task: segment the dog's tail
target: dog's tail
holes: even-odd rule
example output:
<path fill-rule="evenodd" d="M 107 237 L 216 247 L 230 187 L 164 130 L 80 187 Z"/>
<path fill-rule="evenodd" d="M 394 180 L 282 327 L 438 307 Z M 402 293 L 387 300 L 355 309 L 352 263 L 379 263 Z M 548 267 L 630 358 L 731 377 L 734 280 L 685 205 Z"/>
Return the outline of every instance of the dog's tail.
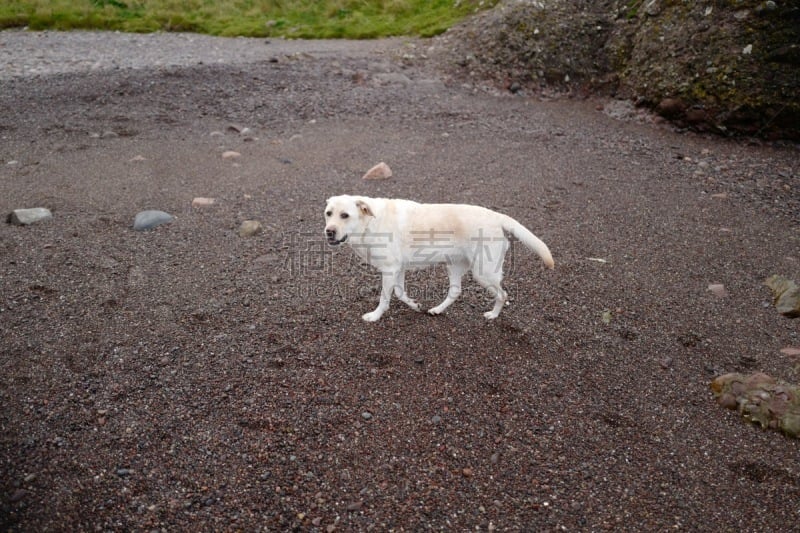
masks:
<path fill-rule="evenodd" d="M 521 224 L 509 216 L 501 214 L 501 224 L 504 230 L 510 233 L 516 238 L 533 251 L 539 255 L 545 265 L 550 269 L 554 268 L 554 262 L 550 251 L 546 244 Z"/>

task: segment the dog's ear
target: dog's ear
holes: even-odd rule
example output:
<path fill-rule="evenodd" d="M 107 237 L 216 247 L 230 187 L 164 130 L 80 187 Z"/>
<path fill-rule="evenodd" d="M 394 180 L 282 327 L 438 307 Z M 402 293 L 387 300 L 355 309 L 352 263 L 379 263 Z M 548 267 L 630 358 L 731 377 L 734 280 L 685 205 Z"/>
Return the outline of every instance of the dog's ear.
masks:
<path fill-rule="evenodd" d="M 362 216 L 369 216 L 373 217 L 375 216 L 372 211 L 369 205 L 363 200 L 357 200 L 356 205 L 359 211 Z"/>

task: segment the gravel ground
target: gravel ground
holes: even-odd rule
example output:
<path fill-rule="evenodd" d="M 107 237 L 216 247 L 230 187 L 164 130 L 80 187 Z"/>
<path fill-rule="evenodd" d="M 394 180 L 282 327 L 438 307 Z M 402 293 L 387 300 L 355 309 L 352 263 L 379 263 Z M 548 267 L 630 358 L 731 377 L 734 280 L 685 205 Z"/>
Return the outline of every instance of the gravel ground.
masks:
<path fill-rule="evenodd" d="M 0 524 L 7 531 L 84 530 L 402 531 L 417 530 L 647 530 L 786 531 L 800 521 L 800 442 L 751 425 L 715 404 L 707 384 L 723 371 L 762 372 L 797 382 L 793 361 L 779 349 L 799 345 L 798 324 L 776 314 L 763 280 L 774 272 L 800 279 L 800 188 L 797 147 L 681 134 L 647 120 L 617 120 L 619 104 L 601 101 L 557 101 L 492 93 L 449 78 L 425 57 L 433 43 L 401 40 L 346 43 L 219 39 L 186 35 L 0 32 L 0 206 L 6 212 L 22 207 L 49 207 L 54 220 L 26 227 L 0 224 Z M 461 299 L 439 318 L 415 313 L 396 301 L 380 322 L 368 325 L 359 318 L 376 304 L 379 277 L 345 250 L 329 250 L 322 241 L 322 209 L 328 195 L 347 193 L 483 204 L 519 219 L 551 247 L 557 268 L 545 272 L 533 254 L 515 245 L 509 254 L 505 284 L 513 301 L 495 322 L 484 321 L 487 298 L 469 281 Z M 408 276 L 413 296 L 431 306 L 446 292 L 446 274 L 435 269 Z M 163 209 L 177 220 L 148 232 L 132 231 L 133 216 L 142 209 Z M 387 181 L 363 182 L 360 175 L 379 160 L 389 163 L 395 175 Z M 246 218 L 262 221 L 265 233 L 245 240 L 236 231 Z M 191 208 L 196 196 L 217 198 L 211 207 Z M 711 283 L 725 284 L 727 297 L 708 291 Z"/>

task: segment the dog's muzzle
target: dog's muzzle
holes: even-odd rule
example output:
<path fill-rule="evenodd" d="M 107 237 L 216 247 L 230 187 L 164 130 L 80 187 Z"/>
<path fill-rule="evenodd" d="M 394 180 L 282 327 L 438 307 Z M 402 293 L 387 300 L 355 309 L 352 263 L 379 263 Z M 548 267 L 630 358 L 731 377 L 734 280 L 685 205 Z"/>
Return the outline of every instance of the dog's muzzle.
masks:
<path fill-rule="evenodd" d="M 326 230 L 325 232 L 328 244 L 332 246 L 336 246 L 344 243 L 347 239 L 347 235 L 340 239 L 336 239 L 336 230 Z"/>

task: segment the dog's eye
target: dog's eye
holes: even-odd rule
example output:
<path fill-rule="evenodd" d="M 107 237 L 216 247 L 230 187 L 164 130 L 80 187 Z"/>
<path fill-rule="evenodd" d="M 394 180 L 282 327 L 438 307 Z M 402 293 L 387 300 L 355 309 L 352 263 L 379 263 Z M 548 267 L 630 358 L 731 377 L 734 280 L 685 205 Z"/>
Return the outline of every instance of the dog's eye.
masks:
<path fill-rule="evenodd" d="M 349 216 L 349 214 L 347 213 L 341 213 L 340 217 L 343 219 L 347 219 Z"/>
<path fill-rule="evenodd" d="M 332 211 L 328 211 L 325 213 L 327 217 L 328 217 L 332 216 Z"/>

